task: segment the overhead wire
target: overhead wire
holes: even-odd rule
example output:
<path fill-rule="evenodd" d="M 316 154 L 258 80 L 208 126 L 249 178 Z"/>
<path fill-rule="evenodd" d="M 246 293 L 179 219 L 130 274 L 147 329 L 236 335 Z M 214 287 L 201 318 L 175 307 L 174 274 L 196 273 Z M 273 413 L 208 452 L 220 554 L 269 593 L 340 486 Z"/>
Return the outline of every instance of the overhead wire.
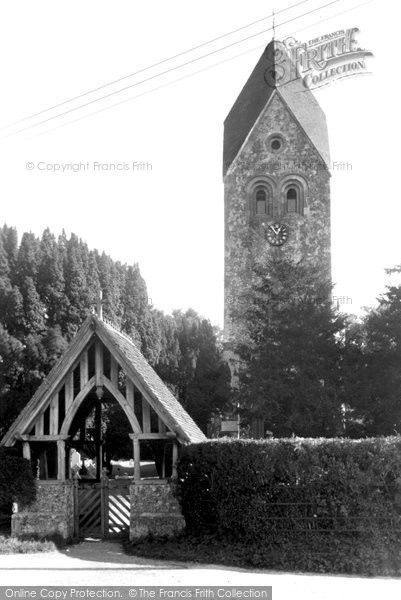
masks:
<path fill-rule="evenodd" d="M 101 101 L 132 88 L 143 84 L 162 76 L 204 59 L 256 37 L 271 30 L 272 27 L 233 42 L 227 45 L 190 60 L 144 79 L 119 89 L 95 99 L 89 101 L 76 107 L 41 120 L 18 130 L 4 137 L 8 137 L 11 135 L 16 135 L 23 132 L 53 120 L 74 112 Z M 318 6 L 311 10 L 283 22 L 275 27 L 282 26 L 327 7 L 339 2 L 341 0 L 333 0 L 323 5 Z"/>
<path fill-rule="evenodd" d="M 160 66 L 165 63 L 176 59 L 215 42 L 225 38 L 238 32 L 251 27 L 270 18 L 273 15 L 269 15 L 230 31 L 173 55 L 121 77 L 112 81 L 106 83 L 49 107 L 13 122 L 7 126 L 15 125 L 40 115 L 74 101 L 113 85 L 151 69 Z M 277 12 L 275 14 L 280 14 L 312 0 L 302 0 Z"/>
<path fill-rule="evenodd" d="M 221 65 L 251 53 L 265 47 L 265 44 L 263 44 L 236 55 L 227 58 L 223 60 L 188 74 L 136 95 L 125 99 L 92 112 L 47 130 L 44 132 L 36 134 L 31 137 L 35 138 L 75 123 L 105 111 L 142 97 L 169 86 Z M 375 0 L 368 0 L 368 1 L 335 14 L 319 20 L 289 33 L 286 35 L 292 36 L 301 31 L 303 31 L 323 22 L 325 22 L 342 15 L 372 3 Z"/>

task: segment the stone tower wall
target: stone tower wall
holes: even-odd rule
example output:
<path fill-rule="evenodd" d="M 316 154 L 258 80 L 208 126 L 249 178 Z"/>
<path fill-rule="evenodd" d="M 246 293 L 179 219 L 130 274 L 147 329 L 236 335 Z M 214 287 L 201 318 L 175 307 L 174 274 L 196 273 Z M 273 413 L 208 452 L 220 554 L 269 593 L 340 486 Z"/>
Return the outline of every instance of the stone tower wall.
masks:
<path fill-rule="evenodd" d="M 327 280 L 331 275 L 330 224 L 330 203 L 329 172 L 320 155 L 276 91 L 261 115 L 240 152 L 228 170 L 224 180 L 225 192 L 225 327 L 229 338 L 230 326 L 229 311 L 250 281 L 250 269 L 254 259 L 276 255 L 290 258 L 296 261 L 303 259 L 305 263 L 318 266 L 323 279 Z M 268 182 L 273 190 L 273 215 L 260 217 L 253 214 L 251 186 L 259 179 Z M 283 185 L 291 179 L 299 181 L 305 190 L 303 214 L 284 214 L 285 194 L 282 189 Z M 281 247 L 273 247 L 266 241 L 264 223 L 285 223 L 289 228 L 289 239 Z M 280 136 L 282 145 L 278 152 L 273 151 L 270 145 L 272 135 Z"/>

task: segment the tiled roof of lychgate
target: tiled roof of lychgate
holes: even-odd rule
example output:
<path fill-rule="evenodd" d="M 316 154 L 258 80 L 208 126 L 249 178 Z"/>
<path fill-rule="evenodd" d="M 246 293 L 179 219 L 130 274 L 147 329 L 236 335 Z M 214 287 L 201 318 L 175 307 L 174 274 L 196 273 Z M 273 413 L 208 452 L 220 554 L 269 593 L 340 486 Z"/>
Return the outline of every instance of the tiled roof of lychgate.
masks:
<path fill-rule="evenodd" d="M 108 324 L 96 318 L 96 329 L 103 329 L 109 337 L 115 347 L 126 362 L 126 368 L 134 370 L 137 379 L 141 380 L 146 388 L 151 392 L 153 397 L 170 421 L 173 431 L 178 429 L 184 439 L 189 442 L 196 442 L 204 440 L 205 436 L 172 393 L 149 364 L 132 340 Z"/>
<path fill-rule="evenodd" d="M 1 445 L 7 445 L 15 440 L 15 435 L 23 429 L 33 412 L 39 409 L 56 389 L 58 384 L 65 376 L 76 357 L 82 349 L 89 341 L 93 334 L 92 322 L 91 317 L 88 317 L 69 345 L 61 358 L 56 363 L 47 375 L 30 400 L 23 409 L 13 423 L 10 428 L 1 441 Z"/>
<path fill-rule="evenodd" d="M 1 445 L 12 445 L 21 433 L 25 433 L 34 415 L 45 408 L 51 395 L 55 393 L 72 367 L 76 364 L 81 354 L 93 336 L 97 336 L 110 351 L 150 404 L 163 420 L 167 427 L 174 433 L 181 442 L 190 443 L 199 442 L 205 440 L 205 436 L 182 406 L 163 382 L 146 360 L 132 340 L 112 325 L 92 314 L 85 322 L 72 341 L 64 354 L 52 369 L 1 441 Z"/>
<path fill-rule="evenodd" d="M 282 45 L 276 41 L 272 41 L 266 48 L 226 118 L 224 124 L 224 140 L 223 173 L 225 175 L 270 99 L 275 92 L 282 98 L 318 151 L 324 163 L 328 166 L 330 161 L 327 127 L 325 115 L 313 95 L 303 84 L 299 77 L 281 85 L 279 81 L 276 85 L 268 85 L 265 78 L 265 71 L 274 69 L 274 63 L 267 56 L 273 56 L 276 49 L 282 55 Z M 290 60 L 287 55 L 285 60 Z"/>

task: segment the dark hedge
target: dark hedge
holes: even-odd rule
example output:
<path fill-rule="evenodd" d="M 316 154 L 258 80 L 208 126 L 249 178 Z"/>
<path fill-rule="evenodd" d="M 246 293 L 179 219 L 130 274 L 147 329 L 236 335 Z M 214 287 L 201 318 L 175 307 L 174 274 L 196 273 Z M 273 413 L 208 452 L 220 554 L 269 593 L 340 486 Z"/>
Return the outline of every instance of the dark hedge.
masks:
<path fill-rule="evenodd" d="M 378 552 L 384 557 L 395 553 L 400 557 L 401 525 L 401 437 L 356 440 L 342 439 L 214 440 L 188 446 L 182 449 L 178 469 L 181 488 L 181 499 L 188 532 L 197 535 L 212 534 L 248 548 L 248 552 L 256 557 L 254 563 L 264 567 L 276 563 L 279 557 L 283 567 L 295 564 L 289 548 L 301 545 L 303 549 L 302 565 L 311 564 L 311 570 L 316 570 L 317 559 L 321 570 L 328 570 L 321 565 L 332 565 L 333 570 L 345 571 L 343 564 L 349 562 L 348 572 L 369 571 L 369 555 L 374 563 L 373 572 L 377 572 Z M 323 555 L 317 552 L 321 546 Z"/>
<path fill-rule="evenodd" d="M 28 505 L 35 500 L 36 492 L 36 488 L 29 461 L 17 455 L 14 449 L 0 448 L 0 510 L 3 512 L 9 512 L 13 502 L 17 502 L 22 507 Z"/>
<path fill-rule="evenodd" d="M 245 568 L 258 568 L 291 572 L 302 572 L 348 574 L 371 576 L 401 576 L 401 546 L 382 540 L 378 543 L 345 535 L 328 534 L 324 536 L 302 536 L 295 534 L 290 540 L 274 542 L 245 542 L 238 537 L 234 539 L 213 533 L 196 535 L 187 532 L 177 538 L 165 538 L 145 539 L 133 544 L 127 544 L 125 549 L 128 554 L 157 559 L 167 559 L 177 561 L 228 565 Z"/>

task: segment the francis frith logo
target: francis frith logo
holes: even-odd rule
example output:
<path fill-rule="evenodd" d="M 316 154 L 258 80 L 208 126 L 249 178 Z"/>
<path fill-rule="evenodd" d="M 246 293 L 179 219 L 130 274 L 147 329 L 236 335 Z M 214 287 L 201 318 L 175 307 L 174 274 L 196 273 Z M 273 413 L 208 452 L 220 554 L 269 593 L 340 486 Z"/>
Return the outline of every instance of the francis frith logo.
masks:
<path fill-rule="evenodd" d="M 299 42 L 293 37 L 288 37 L 281 42 L 276 41 L 274 47 L 267 48 L 267 58 L 273 65 L 264 72 L 267 85 L 280 86 L 300 78 L 306 90 L 320 88 L 340 79 L 351 76 L 368 73 L 366 59 L 374 55 L 359 46 L 356 37 L 359 29 L 355 27 L 347 29 L 343 29 L 323 35 L 306 42 Z"/>

